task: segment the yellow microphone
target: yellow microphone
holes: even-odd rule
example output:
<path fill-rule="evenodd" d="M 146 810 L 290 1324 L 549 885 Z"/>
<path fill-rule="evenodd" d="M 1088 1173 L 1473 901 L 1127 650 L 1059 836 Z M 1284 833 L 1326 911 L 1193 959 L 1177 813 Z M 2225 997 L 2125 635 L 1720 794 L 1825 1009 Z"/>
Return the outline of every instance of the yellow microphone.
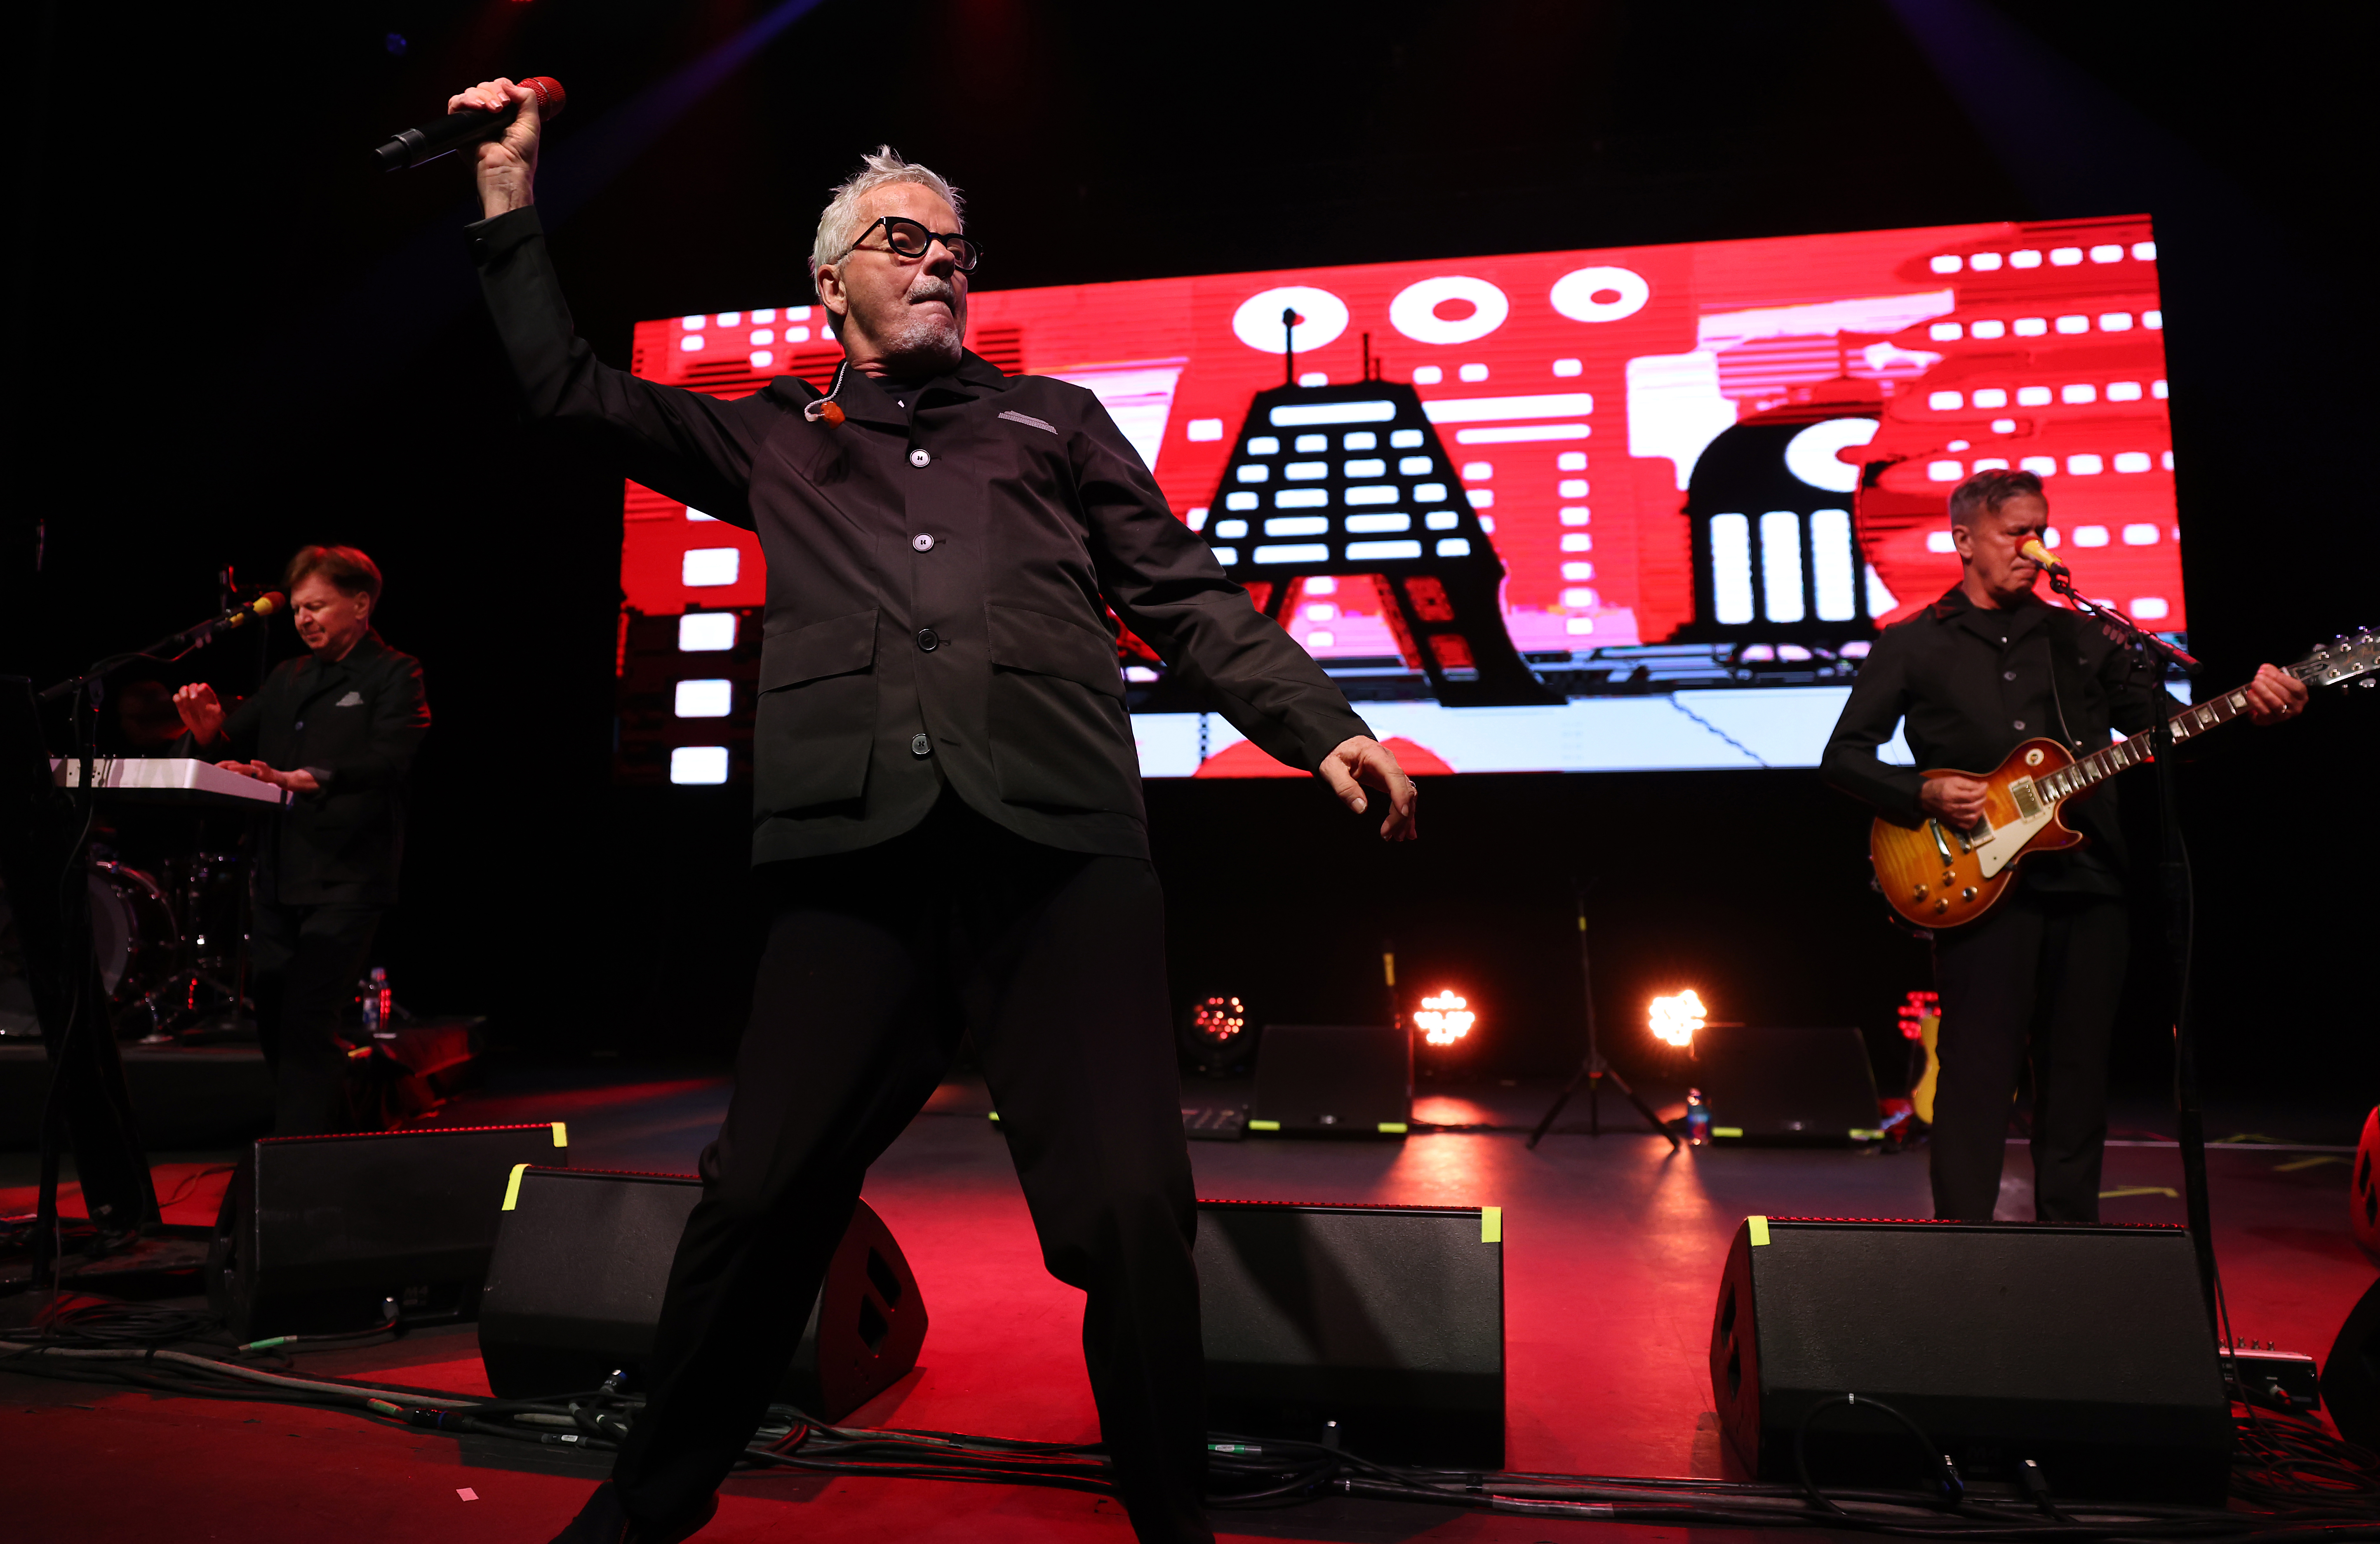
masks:
<path fill-rule="evenodd" d="M 2029 539 L 2020 548 L 2020 554 L 2030 559 L 2046 571 L 2056 573 L 2067 573 L 2071 571 L 2048 551 L 2038 539 Z"/>
<path fill-rule="evenodd" d="M 218 622 L 222 631 L 237 630 L 253 621 L 267 617 L 286 607 L 283 592 L 272 591 L 225 614 Z"/>

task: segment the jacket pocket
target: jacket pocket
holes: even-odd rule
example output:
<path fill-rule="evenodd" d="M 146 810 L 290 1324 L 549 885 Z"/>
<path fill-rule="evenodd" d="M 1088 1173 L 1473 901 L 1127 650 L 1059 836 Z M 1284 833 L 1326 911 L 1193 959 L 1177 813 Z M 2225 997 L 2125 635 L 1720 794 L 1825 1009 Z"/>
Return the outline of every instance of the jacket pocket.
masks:
<path fill-rule="evenodd" d="M 994 605 L 987 608 L 991 670 L 990 731 L 999 790 L 1004 800 L 1023 805 L 1141 815 L 1139 771 L 1112 640 L 1100 629 L 1040 613 Z"/>
<path fill-rule="evenodd" d="M 990 658 L 995 668 L 1020 670 L 1067 679 L 1123 700 L 1124 692 L 1114 640 L 1101 628 L 1029 610 L 993 605 L 987 607 Z"/>
<path fill-rule="evenodd" d="M 755 723 L 756 810 L 764 815 L 860 798 L 864 791 L 877 711 L 877 685 L 873 673 L 878 612 L 870 609 L 771 635 L 763 639 Z"/>

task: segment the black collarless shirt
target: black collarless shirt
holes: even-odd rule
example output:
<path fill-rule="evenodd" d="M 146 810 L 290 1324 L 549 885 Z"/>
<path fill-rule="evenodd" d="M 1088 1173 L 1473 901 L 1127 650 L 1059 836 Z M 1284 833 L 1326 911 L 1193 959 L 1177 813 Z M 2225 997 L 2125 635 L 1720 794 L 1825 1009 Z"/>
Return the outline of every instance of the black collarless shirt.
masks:
<path fill-rule="evenodd" d="M 1883 631 L 1863 666 L 1821 761 L 1827 782 L 1876 808 L 1886 818 L 1913 827 L 1922 820 L 1920 769 L 1987 773 L 2025 740 L 2048 737 L 2082 755 L 2109 744 L 2114 733 L 2135 734 L 2154 722 L 2155 693 L 2151 671 L 2094 621 L 2033 598 L 2007 609 L 1982 608 L 1956 587 L 1925 609 Z M 2021 873 L 2028 889 L 2120 895 L 2124 853 L 2115 781 L 2066 811 L 2067 821 L 2092 840 L 2081 848 L 2029 858 Z M 1876 753 L 1901 726 L 1916 766 L 1888 765 Z M 2053 671 L 2053 650 L 2063 651 L 2065 669 Z"/>
<path fill-rule="evenodd" d="M 220 741 L 198 748 L 186 736 L 176 751 L 214 760 L 261 760 L 278 771 L 309 770 L 320 784 L 316 791 L 295 794 L 278 819 L 266 824 L 256 869 L 258 899 L 285 905 L 387 904 L 396 900 L 405 841 L 407 782 L 431 722 L 420 664 L 415 658 L 387 646 L 375 632 L 368 632 L 341 660 L 326 663 L 309 653 L 283 662 L 226 718 Z"/>
<path fill-rule="evenodd" d="M 487 301 L 530 417 L 589 432 L 625 476 L 757 534 L 767 565 L 767 611 L 754 716 L 754 861 L 796 858 L 868 847 L 917 825 L 947 785 L 978 812 L 1027 839 L 1070 850 L 1146 857 L 1148 844 L 1137 758 L 1111 613 L 1159 652 L 1177 677 L 1280 761 L 1310 772 L 1345 738 L 1369 733 L 1328 675 L 1224 574 L 1204 540 L 1172 514 L 1152 476 L 1091 392 L 1048 376 L 1008 376 L 970 352 L 954 369 L 909 389 L 845 369 L 835 399 L 843 422 L 812 421 L 803 410 L 821 394 L 792 376 L 740 399 L 722 400 L 605 367 L 573 329 L 533 207 L 474 224 L 468 231 Z"/>

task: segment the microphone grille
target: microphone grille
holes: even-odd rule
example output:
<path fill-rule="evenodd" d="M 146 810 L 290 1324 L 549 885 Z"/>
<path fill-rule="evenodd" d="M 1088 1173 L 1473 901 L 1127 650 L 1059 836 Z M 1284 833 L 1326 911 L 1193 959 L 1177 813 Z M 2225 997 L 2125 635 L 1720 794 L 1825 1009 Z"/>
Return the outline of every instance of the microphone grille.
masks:
<path fill-rule="evenodd" d="M 559 81 L 551 77 L 540 76 L 526 79 L 520 83 L 535 92 L 539 99 L 541 116 L 548 120 L 560 116 L 566 108 L 566 94 Z"/>
<path fill-rule="evenodd" d="M 273 614 L 285 607 L 285 598 L 283 592 L 271 591 L 259 598 L 250 608 L 260 616 Z"/>

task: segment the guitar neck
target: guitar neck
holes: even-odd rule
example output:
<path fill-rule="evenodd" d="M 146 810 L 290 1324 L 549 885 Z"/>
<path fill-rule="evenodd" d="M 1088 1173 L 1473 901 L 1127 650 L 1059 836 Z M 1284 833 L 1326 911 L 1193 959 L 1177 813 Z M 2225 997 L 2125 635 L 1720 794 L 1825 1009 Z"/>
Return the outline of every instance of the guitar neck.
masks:
<path fill-rule="evenodd" d="M 2143 731 L 2077 760 L 2062 770 L 2037 780 L 2037 786 L 2044 798 L 2052 802 L 2089 791 L 2112 775 L 2152 760 L 2152 731 Z M 2168 717 L 2168 722 L 2174 743 L 2180 745 L 2246 713 L 2250 703 L 2244 689 L 2235 689 L 2219 697 L 2185 708 Z M 2289 673 L 2305 679 L 2307 666 L 2289 666 Z"/>

